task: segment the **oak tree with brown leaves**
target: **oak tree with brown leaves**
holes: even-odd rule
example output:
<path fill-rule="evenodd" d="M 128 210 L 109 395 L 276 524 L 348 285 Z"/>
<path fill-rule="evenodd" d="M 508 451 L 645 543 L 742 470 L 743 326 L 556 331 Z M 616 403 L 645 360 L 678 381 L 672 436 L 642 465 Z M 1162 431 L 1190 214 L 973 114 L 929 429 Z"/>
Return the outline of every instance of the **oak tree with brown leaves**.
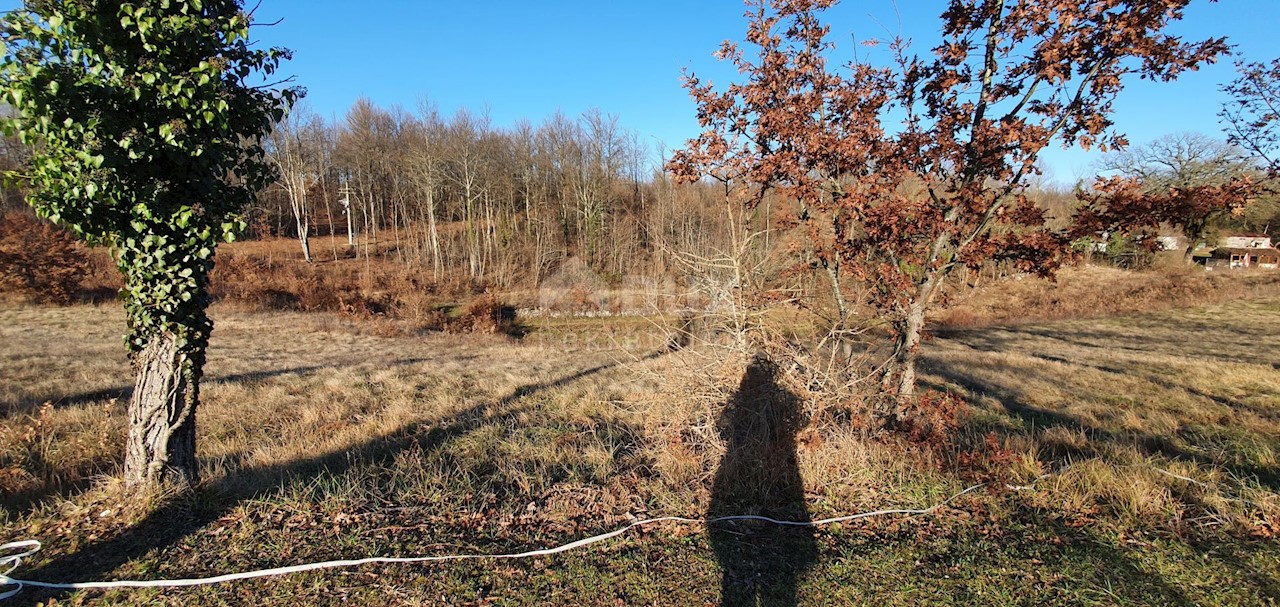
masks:
<path fill-rule="evenodd" d="M 915 394 L 917 353 L 927 312 L 953 270 L 1006 259 L 1024 271 L 1050 276 L 1066 259 L 1073 231 L 1049 229 L 1046 214 L 1025 196 L 1027 179 L 1037 173 L 1037 155 L 1050 144 L 1121 147 L 1127 142 L 1111 121 L 1114 100 L 1130 78 L 1168 81 L 1220 56 L 1227 48 L 1223 38 L 1187 42 L 1164 32 L 1179 17 L 1190 0 L 951 0 L 941 15 L 941 40 L 927 53 L 914 53 L 906 39 L 889 41 L 893 60 L 880 66 L 857 58 L 837 65 L 823 14 L 836 0 L 750 0 L 745 44 L 726 42 L 718 53 L 738 69 L 742 79 L 721 90 L 691 74 L 685 78 L 704 131 L 673 157 L 668 167 L 684 181 L 711 178 L 734 184 L 748 206 L 759 205 L 770 190 L 796 201 L 796 220 L 807 233 L 815 258 L 827 269 L 839 299 L 859 294 L 894 335 L 894 348 L 881 376 L 886 389 L 899 398 L 885 413 L 890 422 L 901 416 Z"/>
<path fill-rule="evenodd" d="M 1133 177 L 1116 176 L 1098 179 L 1089 190 L 1081 195 L 1083 203 L 1073 218 L 1072 232 L 1080 237 L 1117 231 L 1127 233 L 1148 250 L 1154 251 L 1158 248 L 1157 231 L 1164 225 L 1176 226 L 1188 236 L 1189 244 L 1183 259 L 1190 261 L 1195 246 L 1207 231 L 1211 222 L 1226 216 L 1240 216 L 1261 191 L 1260 182 L 1247 173 L 1219 182 L 1204 182 L 1155 188 Z"/>
<path fill-rule="evenodd" d="M 1106 190 L 1116 195 L 1115 200 L 1107 203 L 1108 213 L 1115 221 L 1148 231 L 1159 229 L 1163 223 L 1180 230 L 1187 241 L 1183 256 L 1186 263 L 1193 263 L 1193 252 L 1226 217 L 1244 215 L 1247 202 L 1254 197 L 1259 173 L 1256 162 L 1239 147 L 1195 133 L 1175 133 L 1107 155 L 1099 165 L 1102 170 L 1111 171 L 1136 183 L 1099 183 L 1089 197 L 1094 200 Z"/>

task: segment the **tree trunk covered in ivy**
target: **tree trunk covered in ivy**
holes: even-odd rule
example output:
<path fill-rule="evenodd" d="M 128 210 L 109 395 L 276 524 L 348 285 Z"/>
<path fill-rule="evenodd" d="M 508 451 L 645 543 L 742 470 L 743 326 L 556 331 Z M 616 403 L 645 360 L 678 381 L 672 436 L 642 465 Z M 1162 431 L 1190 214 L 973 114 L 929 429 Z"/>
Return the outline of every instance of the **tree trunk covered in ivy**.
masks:
<path fill-rule="evenodd" d="M 189 356 L 180 351 L 177 337 L 167 333 L 152 337 L 147 346 L 135 354 L 134 363 L 137 370 L 134 393 L 129 405 L 129 429 L 125 465 L 125 483 L 131 487 L 169 484 L 190 485 L 197 481 L 195 416 L 198 403 L 198 383 L 192 380 L 200 371 Z"/>
<path fill-rule="evenodd" d="M 152 235 L 119 255 L 119 267 L 126 277 L 124 296 L 130 332 L 128 342 L 136 376 L 134 390 L 129 406 L 129 426 L 125 465 L 125 481 L 127 487 L 188 486 L 198 482 L 196 454 L 196 412 L 199 402 L 199 386 L 213 322 L 206 315 L 208 274 L 213 265 L 199 251 L 209 250 L 217 243 L 176 233 L 165 235 L 163 229 L 156 225 L 147 231 Z"/>
<path fill-rule="evenodd" d="M 199 385 L 212 324 L 206 314 L 208 277 L 217 243 L 232 240 L 244 226 L 242 213 L 275 177 L 261 143 L 304 91 L 260 85 L 291 55 L 285 48 L 254 49 L 249 33 L 252 17 L 240 0 L 167 0 L 163 2 L 27 2 L 0 16 L 5 52 L 0 64 L 0 99 L 16 110 L 0 117 L 6 130 L 15 130 L 34 153 L 22 177 L 32 186 L 28 200 L 41 216 L 62 224 L 89 241 L 110 246 L 125 280 L 122 294 L 128 321 L 128 346 L 137 376 L 129 410 L 130 424 L 125 462 L 125 483 L 134 490 L 197 482 L 195 419 Z"/>

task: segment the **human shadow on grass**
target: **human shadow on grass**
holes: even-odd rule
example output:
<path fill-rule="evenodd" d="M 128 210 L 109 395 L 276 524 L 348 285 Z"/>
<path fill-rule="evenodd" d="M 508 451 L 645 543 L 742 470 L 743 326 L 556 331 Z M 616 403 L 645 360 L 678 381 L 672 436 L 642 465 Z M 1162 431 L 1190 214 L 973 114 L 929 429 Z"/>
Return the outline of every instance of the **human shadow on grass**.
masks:
<path fill-rule="evenodd" d="M 138 523 L 109 536 L 56 556 L 32 569 L 15 572 L 14 577 L 46 581 L 100 580 L 127 563 L 177 544 L 229 513 L 240 503 L 293 483 L 325 475 L 337 477 L 356 466 L 390 465 L 399 453 L 412 449 L 421 457 L 443 448 L 452 441 L 487 426 L 507 427 L 517 423 L 530 406 L 519 404 L 521 399 L 615 368 L 619 363 L 609 363 L 588 368 L 550 381 L 528 384 L 499 399 L 480 403 L 445 418 L 429 423 L 409 424 L 348 449 L 336 450 L 308 458 L 267 466 L 230 471 L 194 490 L 192 494 L 167 500 Z M 64 594 L 28 588 L 23 598 L 34 601 Z M 222 571 L 202 571 L 190 575 L 216 575 Z M 655 353 L 641 359 L 649 359 L 661 353 Z M 46 547 L 57 551 L 56 543 Z"/>
<path fill-rule="evenodd" d="M 796 435 L 803 425 L 799 399 L 776 383 L 777 368 L 768 360 L 758 357 L 749 364 L 738 388 L 723 412 L 718 424 L 727 448 L 715 475 L 707 518 L 745 514 L 761 515 L 780 520 L 806 522 L 810 520 L 804 498 L 803 483 L 797 464 Z M 812 528 L 805 526 L 780 526 L 769 523 L 732 521 L 711 524 L 709 538 L 722 571 L 722 605 L 797 605 L 797 580 L 818 556 Z"/>

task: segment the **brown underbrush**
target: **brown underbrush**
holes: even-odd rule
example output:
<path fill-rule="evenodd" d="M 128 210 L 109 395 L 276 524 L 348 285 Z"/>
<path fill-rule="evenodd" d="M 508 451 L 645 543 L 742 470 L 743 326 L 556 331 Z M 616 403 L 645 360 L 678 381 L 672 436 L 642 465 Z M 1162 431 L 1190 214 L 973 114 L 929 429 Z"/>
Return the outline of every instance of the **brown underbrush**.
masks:
<path fill-rule="evenodd" d="M 11 211 L 0 217 L 0 294 L 12 300 L 40 303 L 67 304 L 74 300 L 82 281 L 90 271 L 88 250 L 65 230 L 26 212 Z"/>
<path fill-rule="evenodd" d="M 1093 265 L 1064 269 L 1053 281 L 1026 275 L 1014 276 L 976 288 L 963 288 L 951 295 L 950 305 L 933 316 L 933 326 L 944 329 L 963 328 L 1081 318 L 1093 318 L 1209 305 L 1240 300 L 1280 296 L 1280 271 L 1265 270 L 1243 271 L 1206 271 L 1202 266 L 1167 263 L 1150 270 L 1136 271 Z"/>
<path fill-rule="evenodd" d="M 365 329 L 386 335 L 410 335 L 430 331 L 470 332 L 519 334 L 513 308 L 478 283 L 452 273 L 436 281 L 426 269 L 392 259 L 395 252 L 373 248 L 348 249 L 344 242 L 338 256 L 330 258 L 322 254 L 330 238 L 314 240 L 317 261 L 307 264 L 300 259 L 296 241 L 283 239 L 231 243 L 220 247 L 210 281 L 210 298 L 225 308 L 249 312 L 284 311 L 332 313 L 365 324 Z M 78 300 L 104 303 L 120 286 L 120 278 L 106 250 L 94 249 L 88 256 L 87 275 L 81 279 Z"/>

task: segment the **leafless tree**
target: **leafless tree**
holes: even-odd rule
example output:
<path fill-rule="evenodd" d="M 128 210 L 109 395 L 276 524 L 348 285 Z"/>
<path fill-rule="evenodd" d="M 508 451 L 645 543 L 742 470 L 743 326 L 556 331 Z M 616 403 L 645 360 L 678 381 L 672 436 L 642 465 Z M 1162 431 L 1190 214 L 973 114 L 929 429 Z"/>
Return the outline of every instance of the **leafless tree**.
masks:
<path fill-rule="evenodd" d="M 309 241 L 311 229 L 310 225 L 312 210 L 309 195 L 310 190 L 321 182 L 327 169 L 323 146 L 324 142 L 325 127 L 318 117 L 306 107 L 298 106 L 288 113 L 285 119 L 278 124 L 266 142 L 268 158 L 278 169 L 279 183 L 286 193 L 305 261 L 311 263 L 312 257 Z"/>

